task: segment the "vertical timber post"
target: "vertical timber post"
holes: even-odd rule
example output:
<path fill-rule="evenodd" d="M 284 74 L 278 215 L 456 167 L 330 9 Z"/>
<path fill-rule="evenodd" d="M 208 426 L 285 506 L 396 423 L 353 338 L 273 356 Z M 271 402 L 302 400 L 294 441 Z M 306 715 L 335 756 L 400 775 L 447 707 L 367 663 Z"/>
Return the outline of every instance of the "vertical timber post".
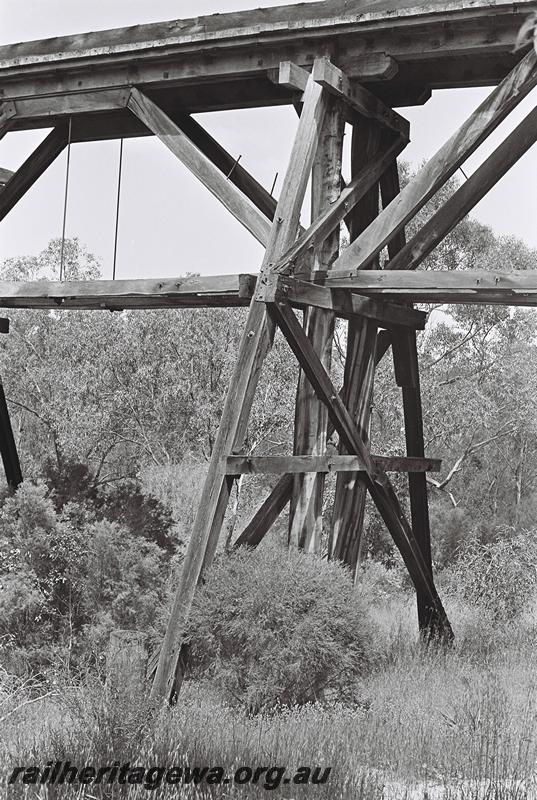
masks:
<path fill-rule="evenodd" d="M 23 480 L 19 457 L 11 423 L 9 411 L 1 378 L 0 380 L 0 452 L 8 485 L 12 491 L 16 490 Z M 0 334 L 5 334 L 9 333 L 9 319 L 4 318 L 0 318 Z"/>
<path fill-rule="evenodd" d="M 368 440 L 376 357 L 377 327 L 375 322 L 364 318 L 349 320 L 343 401 L 357 423 L 364 442 Z M 341 561 L 349 567 L 355 577 L 360 562 L 367 485 L 359 473 L 339 473 L 337 478 L 329 552 L 330 557 Z M 381 130 L 374 122 L 364 119 L 356 123 L 353 129 L 351 158 L 353 178 L 376 155 L 381 145 Z M 379 213 L 379 187 L 377 183 L 357 205 L 349 217 L 350 241 L 355 240 Z M 347 452 L 341 446 L 340 452 Z M 378 265 L 373 263 L 372 268 Z"/>
<path fill-rule="evenodd" d="M 312 221 L 322 214 L 340 194 L 344 127 L 345 122 L 342 105 L 338 99 L 330 97 L 312 173 Z M 322 506 L 325 477 L 324 473 L 306 473 L 294 475 L 289 516 L 289 544 L 312 552 L 319 552 L 322 532 Z M 295 408 L 295 426 L 294 455 L 312 455 L 323 454 L 326 450 L 328 417 L 326 408 L 316 394 L 304 373 L 300 369 Z M 304 312 L 304 329 L 326 369 L 330 370 L 335 319 L 332 312 L 315 308 L 307 308 Z M 313 271 L 329 269 L 339 252 L 339 226 L 313 253 Z"/>
<path fill-rule="evenodd" d="M 424 457 L 424 439 L 416 335 L 414 331 L 406 330 L 393 338 L 392 347 L 396 380 L 402 391 L 407 456 Z M 431 540 L 426 477 L 425 473 L 408 474 L 412 526 L 413 532 L 421 551 L 423 558 L 432 579 Z M 419 630 L 430 636 L 435 636 L 433 611 L 425 598 L 418 591 L 417 596 Z"/>
<path fill-rule="evenodd" d="M 396 382 L 402 391 L 403 409 L 407 455 L 421 457 L 425 455 L 422 406 L 420 384 L 416 332 L 406 329 L 400 329 L 392 338 L 392 350 Z M 414 473 L 408 475 L 412 528 L 416 540 L 420 548 L 424 563 L 433 582 L 430 527 L 426 473 Z M 443 629 L 426 597 L 417 591 L 418 628 L 427 638 L 443 637 Z M 380 183 L 383 206 L 386 207 L 399 194 L 400 188 L 397 162 L 395 161 L 383 176 Z M 406 245 L 406 235 L 403 227 L 388 245 L 389 258 L 393 260 Z"/>

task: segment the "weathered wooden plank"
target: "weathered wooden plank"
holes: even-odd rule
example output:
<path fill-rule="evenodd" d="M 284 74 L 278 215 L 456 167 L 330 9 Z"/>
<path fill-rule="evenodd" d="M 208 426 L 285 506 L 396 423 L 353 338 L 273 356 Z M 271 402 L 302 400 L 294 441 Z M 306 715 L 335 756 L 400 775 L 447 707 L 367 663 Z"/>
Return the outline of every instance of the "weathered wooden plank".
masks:
<path fill-rule="evenodd" d="M 407 326 L 416 329 L 424 329 L 427 317 L 426 313 L 399 304 L 376 302 L 347 290 L 330 289 L 311 281 L 301 281 L 291 277 L 271 275 L 256 297 L 269 302 L 278 301 L 288 301 L 293 307 L 300 308 L 314 307 L 329 310 L 339 317 L 349 319 L 363 317 L 374 321 L 382 327 Z"/>
<path fill-rule="evenodd" d="M 16 99 L 16 112 L 13 122 L 17 123 L 21 120 L 30 120 L 34 118 L 42 119 L 67 117 L 72 115 L 111 111 L 126 107 L 130 92 L 128 88 L 89 92 L 85 92 L 48 96 Z"/>
<path fill-rule="evenodd" d="M 220 171 L 162 110 L 151 100 L 136 89 L 133 89 L 128 102 L 128 107 L 177 157 L 254 236 L 261 244 L 267 245 L 270 234 L 270 224 L 267 219 L 251 201 L 237 189 L 235 185 L 226 179 Z"/>
<path fill-rule="evenodd" d="M 227 475 L 256 474 L 280 474 L 291 473 L 295 474 L 310 473 L 353 472 L 363 471 L 365 467 L 361 457 L 353 455 L 295 455 L 291 456 L 229 456 L 222 467 Z M 429 459 L 422 457 L 383 456 L 371 455 L 373 466 L 387 472 L 403 472 L 407 473 L 440 472 L 442 461 L 438 459 Z"/>
<path fill-rule="evenodd" d="M 298 360 L 318 394 L 325 404 L 333 423 L 349 453 L 359 455 L 363 461 L 368 490 L 401 554 L 416 589 L 427 596 L 430 607 L 434 610 L 432 616 L 436 630 L 447 639 L 451 639 L 453 635 L 448 619 L 418 545 L 398 501 L 390 481 L 384 472 L 375 467 L 358 429 L 340 398 L 334 386 L 292 310 L 287 304 L 269 303 L 267 309 L 282 330 Z"/>
<path fill-rule="evenodd" d="M 31 187 L 62 151 L 68 142 L 68 130 L 66 125 L 60 125 L 52 130 L 44 140 L 9 179 L 0 193 L 0 220 L 2 220 Z"/>
<path fill-rule="evenodd" d="M 402 393 L 406 448 L 408 456 L 424 457 L 425 449 L 417 344 L 415 332 L 401 331 L 391 339 L 396 382 L 401 387 Z M 409 474 L 408 479 L 412 528 L 426 566 L 433 581 L 430 525 L 426 475 Z M 434 638 L 437 633 L 434 622 L 435 615 L 429 604 L 429 598 L 418 590 L 416 594 L 419 630 L 428 638 Z M 395 161 L 391 169 L 385 173 L 381 182 L 381 194 L 384 208 L 400 193 L 399 171 Z M 401 229 L 388 245 L 388 252 L 390 259 L 396 258 L 398 253 L 406 246 L 405 228 Z"/>
<path fill-rule="evenodd" d="M 230 485 L 221 468 L 222 459 L 242 449 L 248 419 L 263 361 L 271 346 L 274 330 L 268 319 L 265 305 L 253 301 L 240 344 L 238 358 L 224 404 L 221 421 L 195 521 L 183 565 L 160 655 L 151 695 L 156 700 L 171 699 L 178 691 L 180 680 L 182 633 L 190 611 L 195 591 L 205 569 L 213 560 L 229 496 Z M 281 193 L 261 272 L 265 273 L 297 236 L 301 207 L 316 151 L 320 131 L 326 111 L 326 102 L 320 87 L 311 79 L 303 96 L 304 104 Z"/>
<path fill-rule="evenodd" d="M 351 83 L 346 75 L 326 58 L 315 59 L 312 72 L 315 80 L 338 98 L 345 101 L 350 107 L 361 115 L 391 129 L 408 142 L 409 138 L 409 124 L 407 120 L 380 101 L 376 96 L 360 85 Z"/>
<path fill-rule="evenodd" d="M 311 217 L 315 220 L 338 198 L 341 188 L 341 175 L 345 118 L 342 105 L 337 99 L 330 98 L 324 120 L 312 173 Z M 320 552 L 324 483 L 324 475 L 311 473 L 295 475 L 289 511 L 289 543 L 310 552 Z M 328 417 L 324 406 L 316 395 L 304 373 L 300 371 L 298 381 L 295 406 L 294 454 L 319 454 L 326 450 Z M 303 327 L 325 367 L 330 370 L 335 317 L 331 310 L 308 305 L 304 311 Z M 312 277 L 317 270 L 327 271 L 339 253 L 339 227 L 313 250 Z"/>
<path fill-rule="evenodd" d="M 275 267 L 274 271 L 284 274 L 292 271 L 297 273 L 301 271 L 300 259 L 309 254 L 313 248 L 318 247 L 323 240 L 349 215 L 357 204 L 375 185 L 384 171 L 403 150 L 407 143 L 399 136 L 395 141 L 388 145 L 384 151 L 367 161 L 341 193 L 298 239 Z"/>
<path fill-rule="evenodd" d="M 0 307 L 12 308 L 75 309 L 109 309 L 175 307 L 227 306 L 248 305 L 254 292 L 256 275 L 199 276 L 191 275 L 179 278 L 51 282 L 45 281 L 23 282 L 0 282 Z M 3 201 L 0 196 L 0 209 Z"/>
<path fill-rule="evenodd" d="M 269 78 L 276 83 L 293 91 L 304 92 L 309 78 L 310 73 L 306 70 L 291 61 L 284 61 L 280 63 L 278 70 L 270 71 Z"/>
<path fill-rule="evenodd" d="M 525 271 L 503 272 L 483 270 L 433 270 L 427 271 L 393 270 L 365 270 L 348 277 L 349 273 L 332 271 L 324 283 L 328 288 L 351 289 L 366 296 L 381 297 L 388 299 L 412 299 L 418 302 L 481 303 L 502 303 L 508 305 L 534 305 L 537 301 L 537 271 Z"/>
<path fill-rule="evenodd" d="M 532 50 L 487 98 L 459 129 L 407 185 L 388 206 L 340 256 L 333 267 L 337 270 L 360 270 L 374 259 L 388 242 L 393 238 L 455 172 L 510 112 L 537 84 L 537 54 Z"/>
<path fill-rule="evenodd" d="M 415 269 L 511 168 L 535 143 L 537 136 L 537 108 L 534 108 L 515 129 L 494 151 L 425 224 L 388 265 L 388 269 Z"/>
<path fill-rule="evenodd" d="M 367 82 L 372 81 L 390 80 L 399 72 L 399 65 L 395 59 L 385 53 L 374 53 L 362 56 L 356 56 L 348 66 L 351 70 L 353 78 L 357 81 Z"/>
<path fill-rule="evenodd" d="M 333 311 L 344 318 L 359 315 L 372 319 L 382 325 L 423 329 L 426 319 L 426 313 L 388 302 L 393 299 L 414 299 L 418 302 L 489 303 L 532 306 L 537 304 L 537 272 L 457 271 L 436 271 L 415 272 L 402 270 L 392 273 L 386 270 L 368 270 L 348 278 L 346 273 L 330 273 L 322 285 L 285 276 L 278 277 L 277 282 L 287 289 L 285 297 L 299 309 L 309 304 Z M 116 310 L 127 308 L 219 307 L 248 305 L 253 295 L 257 276 L 252 274 L 213 276 L 189 276 L 176 278 L 53 282 L 44 281 L 26 282 L 0 282 L 0 307 L 9 308 Z M 281 295 L 266 293 L 273 284 L 268 279 L 259 296 L 275 298 Z"/>
<path fill-rule="evenodd" d="M 378 355 L 376 349 L 379 342 L 376 320 L 364 317 L 350 319 L 348 330 L 346 356 L 344 368 L 343 399 L 346 407 L 355 421 L 364 441 L 368 444 L 375 371 Z M 329 556 L 345 563 L 355 577 L 361 558 L 363 539 L 363 528 L 367 490 L 367 485 L 362 475 L 356 473 L 337 475 L 334 503 L 329 540 Z M 354 125 L 351 146 L 351 166 L 353 177 L 360 174 L 370 161 L 377 156 L 382 144 L 379 126 L 364 118 Z M 378 183 L 374 183 L 362 200 L 353 210 L 348 219 L 351 243 L 377 215 L 379 208 L 379 192 Z M 340 441 L 339 452 L 346 453 L 345 445 Z M 386 169 L 391 161 L 383 165 Z"/>
<path fill-rule="evenodd" d="M 370 8 L 364 8 L 362 0 L 325 0 L 325 2 L 307 3 L 198 17 L 193 19 L 175 20 L 61 37 L 51 39 L 4 46 L 0 48 L 0 68 L 31 66 L 85 57 L 90 58 L 130 55 L 139 57 L 145 54 L 159 56 L 173 46 L 189 46 L 191 50 L 205 43 L 211 43 L 213 49 L 218 46 L 219 40 L 237 39 L 240 46 L 249 41 L 261 42 L 264 37 L 273 40 L 275 35 L 289 37 L 324 37 L 335 27 L 341 32 L 355 33 L 365 30 L 371 35 L 373 31 L 387 27 L 408 29 L 413 16 L 432 23 L 441 31 L 446 20 L 451 17 L 474 29 L 481 20 L 489 37 L 489 48 L 493 48 L 496 41 L 490 29 L 497 13 L 519 18 L 520 14 L 533 8 L 532 0 L 520 0 L 513 9 L 513 4 L 502 0 L 434 2 L 418 2 L 412 0 L 402 3 L 377 1 Z M 445 37 L 457 55 L 457 43 L 448 32 Z M 436 42 L 428 42 L 433 53 L 440 45 Z"/>

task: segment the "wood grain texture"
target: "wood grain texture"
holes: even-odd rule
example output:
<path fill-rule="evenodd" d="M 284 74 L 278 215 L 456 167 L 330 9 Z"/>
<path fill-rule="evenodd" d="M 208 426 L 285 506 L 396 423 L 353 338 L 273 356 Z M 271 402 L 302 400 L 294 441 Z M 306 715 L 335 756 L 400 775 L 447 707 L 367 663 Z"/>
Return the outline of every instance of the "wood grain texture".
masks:
<path fill-rule="evenodd" d="M 322 242 L 343 220 L 351 214 L 354 208 L 376 184 L 383 173 L 393 161 L 403 150 L 406 145 L 405 139 L 398 137 L 394 141 L 386 145 L 385 149 L 374 158 L 373 154 L 354 175 L 351 181 L 330 204 L 324 211 L 297 240 L 295 244 L 286 252 L 280 261 L 275 267 L 274 271 L 283 274 L 294 273 L 298 274 L 302 269 L 301 259 L 310 254 L 313 248 L 318 247 Z"/>
<path fill-rule="evenodd" d="M 311 306 L 331 311 L 338 317 L 349 319 L 355 319 L 361 317 L 372 320 L 382 327 L 408 326 L 414 329 L 424 329 L 427 317 L 424 312 L 393 303 L 385 303 L 362 297 L 354 292 L 346 290 L 330 289 L 317 283 L 304 281 L 286 277 L 278 277 L 273 291 L 265 289 L 263 296 L 268 300 L 278 299 L 287 301 L 295 308 L 306 308 Z"/>
<path fill-rule="evenodd" d="M 328 103 L 312 173 L 311 217 L 314 221 L 337 199 L 340 193 L 345 118 L 341 104 L 337 99 L 331 98 Z M 324 483 L 324 475 L 310 474 L 295 475 L 289 511 L 289 543 L 310 552 L 320 553 Z M 318 454 L 326 451 L 328 417 L 324 405 L 316 395 L 304 372 L 300 370 L 295 403 L 294 454 Z M 325 367 L 330 370 L 335 317 L 331 310 L 307 305 L 304 311 L 303 325 L 306 333 Z M 313 250 L 313 277 L 317 271 L 327 271 L 339 253 L 339 226 Z"/>
<path fill-rule="evenodd" d="M 402 391 L 403 410 L 407 456 L 424 457 L 425 446 L 416 333 L 414 331 L 402 330 L 392 337 L 392 349 L 395 378 Z M 408 479 L 412 530 L 421 552 L 424 563 L 429 571 L 431 581 L 434 581 L 432 568 L 431 539 L 427 483 L 425 474 L 409 474 Z M 419 629 L 426 638 L 433 639 L 438 635 L 438 618 L 425 593 L 418 590 L 416 594 Z M 386 172 L 380 184 L 383 207 L 387 207 L 400 192 L 399 174 L 397 165 L 394 161 L 392 169 Z M 390 259 L 394 259 L 406 246 L 406 229 L 402 228 L 387 246 Z"/>
<path fill-rule="evenodd" d="M 204 16 L 191 19 L 177 20 L 107 30 L 1 46 L 0 51 L 0 68 L 27 66 L 82 57 L 115 56 L 153 49 L 162 51 L 173 45 L 191 45 L 233 38 L 245 40 L 254 36 L 260 38 L 278 33 L 289 36 L 298 33 L 303 37 L 306 33 L 326 36 L 326 28 L 349 26 L 353 29 L 389 24 L 395 26 L 399 20 L 408 27 L 408 19 L 417 16 L 442 20 L 443 15 L 457 15 L 470 25 L 476 17 L 486 19 L 494 16 L 494 11 L 513 14 L 513 4 L 500 0 L 433 2 L 429 0 L 406 0 L 402 3 L 388 0 L 365 3 L 361 0 L 326 0 L 319 2 Z M 524 12 L 533 8 L 533 0 L 519 0 L 516 6 Z"/>
<path fill-rule="evenodd" d="M 353 472 L 363 471 L 365 466 L 361 458 L 353 455 L 295 455 L 291 456 L 231 456 L 226 459 L 223 469 L 228 475 L 255 474 L 263 474 Z M 437 472 L 441 470 L 441 459 L 427 459 L 423 457 L 383 456 L 372 455 L 371 459 L 374 467 L 386 471 L 411 473 L 432 472 Z"/>
<path fill-rule="evenodd" d="M 50 282 L 46 281 L 24 282 L 0 282 L 0 308 L 20 308 L 110 310 L 159 308 L 248 306 L 254 292 L 257 275 L 193 276 L 185 277 L 158 279 L 150 279 Z M 4 195 L 0 195 L 1 209 Z"/>
<path fill-rule="evenodd" d="M 537 54 L 532 50 L 486 99 L 461 127 L 431 159 L 386 208 L 341 255 L 334 266 L 336 270 L 347 269 L 357 271 L 370 264 L 388 242 L 397 234 L 489 135 L 537 84 Z"/>
<path fill-rule="evenodd" d="M 482 303 L 498 303 L 508 305 L 535 305 L 537 301 L 537 271 L 521 272 L 503 272 L 483 270 L 433 270 L 427 271 L 393 270 L 365 270 L 346 278 L 347 273 L 333 271 L 325 281 L 325 285 L 330 288 L 352 289 L 366 296 L 413 300 L 417 302 Z"/>
<path fill-rule="evenodd" d="M 377 330 L 378 320 L 364 317 L 349 320 L 343 386 L 343 400 L 358 428 L 365 443 L 369 442 L 370 418 L 377 358 L 376 348 L 378 341 Z M 337 478 L 329 541 L 329 556 L 345 563 L 356 577 L 361 558 L 367 485 L 362 474 L 339 474 Z M 351 147 L 351 167 L 353 177 L 359 175 L 383 148 L 383 140 L 379 127 L 365 119 L 354 124 Z M 378 180 L 382 176 L 381 171 L 361 201 L 352 211 L 349 217 L 350 242 L 354 240 L 379 213 L 379 193 Z M 344 443 L 340 441 L 339 450 L 341 454 L 347 452 Z M 392 163 L 394 157 L 383 162 L 384 170 Z"/>
<path fill-rule="evenodd" d="M 338 98 L 342 100 L 356 112 L 361 115 L 391 129 L 408 142 L 409 138 L 409 125 L 408 121 L 381 102 L 376 96 L 358 84 L 352 84 L 343 72 L 326 58 L 315 59 L 312 73 L 315 80 Z"/>

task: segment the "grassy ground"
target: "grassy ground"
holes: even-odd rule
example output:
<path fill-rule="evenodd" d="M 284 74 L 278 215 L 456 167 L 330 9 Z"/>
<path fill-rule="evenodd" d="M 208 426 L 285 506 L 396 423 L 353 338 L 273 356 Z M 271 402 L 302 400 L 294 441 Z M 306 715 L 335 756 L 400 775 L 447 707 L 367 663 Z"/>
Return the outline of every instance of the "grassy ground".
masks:
<path fill-rule="evenodd" d="M 453 605 L 448 611 L 459 634 L 457 645 L 449 652 L 426 651 L 411 642 L 412 607 L 400 603 L 377 608 L 376 615 L 386 646 L 376 671 L 356 687 L 356 703 L 349 707 L 330 703 L 250 718 L 223 705 L 206 686 L 187 684 L 178 707 L 152 718 L 140 697 L 110 699 L 98 684 L 61 689 L 53 695 L 14 710 L 28 699 L 28 691 L 6 684 L 0 699 L 0 761 L 3 767 L 2 788 L 15 764 L 42 764 L 58 758 L 78 764 L 123 762 L 151 765 L 222 765 L 230 774 L 242 765 L 263 766 L 286 765 L 291 772 L 301 765 L 333 767 L 325 786 L 279 786 L 275 788 L 218 786 L 199 788 L 161 787 L 153 797 L 302 797 L 366 799 L 515 798 L 537 797 L 532 777 L 537 761 L 537 665 L 533 616 L 509 626 L 495 627 L 480 620 L 467 609 Z M 4 796 L 36 798 L 71 797 L 146 797 L 152 794 L 140 786 L 88 787 L 84 791 L 18 785 Z"/>

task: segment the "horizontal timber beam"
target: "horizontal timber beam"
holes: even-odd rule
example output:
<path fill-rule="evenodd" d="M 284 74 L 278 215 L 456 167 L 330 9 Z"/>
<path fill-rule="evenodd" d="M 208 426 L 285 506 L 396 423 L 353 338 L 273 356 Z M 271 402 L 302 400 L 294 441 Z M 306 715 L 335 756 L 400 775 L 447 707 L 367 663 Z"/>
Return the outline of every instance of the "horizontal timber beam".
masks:
<path fill-rule="evenodd" d="M 382 90 L 386 103 L 396 106 L 420 88 L 474 85 L 489 85 L 500 80 L 514 64 L 513 45 L 525 15 L 536 8 L 535 0 L 520 0 L 516 3 L 501 0 L 463 0 L 440 2 L 383 0 L 364 6 L 363 0 L 327 0 L 319 2 L 169 21 L 3 46 L 0 50 L 0 80 L 7 100 L 136 85 L 142 89 L 170 92 L 176 107 L 188 111 L 205 111 L 219 106 L 240 107 L 249 91 L 252 106 L 285 101 L 285 90 L 270 86 L 266 74 L 286 58 L 310 70 L 315 56 L 331 40 L 338 51 L 338 65 L 350 77 L 369 81 L 375 92 Z M 399 65 L 399 73 L 388 80 L 383 68 L 374 64 L 381 58 L 393 58 Z M 374 59 L 369 77 L 367 58 Z M 255 83 L 254 93 L 247 86 Z M 235 83 L 230 91 L 225 84 Z"/>
<path fill-rule="evenodd" d="M 292 473 L 286 473 L 280 477 L 275 485 L 235 542 L 234 547 L 245 546 L 255 547 L 261 542 L 290 500 L 294 484 L 294 478 Z M 391 345 L 391 333 L 385 330 L 378 333 L 375 364 L 378 365 Z M 335 430 L 331 421 L 329 420 L 327 431 L 327 440 L 331 439 Z"/>
<path fill-rule="evenodd" d="M 356 472 L 365 470 L 365 465 L 359 456 L 348 455 L 298 456 L 269 456 L 265 457 L 231 456 L 227 458 L 223 466 L 227 475 L 256 474 L 288 474 L 344 472 Z M 386 457 L 371 455 L 374 467 L 387 471 L 411 473 L 424 472 L 440 472 L 442 461 L 435 459 L 400 457 Z"/>
<path fill-rule="evenodd" d="M 400 326 L 423 330 L 425 327 L 427 316 L 424 312 L 393 303 L 379 303 L 348 291 L 328 288 L 312 281 L 301 281 L 289 276 L 270 275 L 262 277 L 256 292 L 256 299 L 262 302 L 286 301 L 296 308 L 314 307 L 332 311 L 336 316 L 347 319 L 359 316 L 374 320 L 382 327 L 396 327 Z"/>
<path fill-rule="evenodd" d="M 0 283 L 0 308 L 50 309 L 109 310 L 192 307 L 222 307 L 245 306 L 249 305 L 256 283 L 256 275 L 242 274 L 215 276 L 194 276 L 160 279 L 114 280 L 50 282 L 46 281 Z M 4 195 L 3 191 L 0 196 L 0 206 Z"/>
<path fill-rule="evenodd" d="M 15 108 L 16 112 L 13 121 L 13 125 L 23 120 L 31 120 L 35 118 L 44 120 L 99 112 L 106 112 L 125 108 L 131 91 L 127 88 L 88 92 L 83 92 L 44 97 L 38 97 L 19 99 L 15 100 Z"/>
<path fill-rule="evenodd" d="M 398 270 L 365 270 L 350 275 L 344 271 L 330 272 L 325 281 L 325 287 L 333 289 L 350 289 L 366 296 L 395 300 L 402 299 L 428 303 L 465 303 L 537 306 L 537 270 L 508 272 L 465 270 L 434 270 L 424 271 Z"/>

